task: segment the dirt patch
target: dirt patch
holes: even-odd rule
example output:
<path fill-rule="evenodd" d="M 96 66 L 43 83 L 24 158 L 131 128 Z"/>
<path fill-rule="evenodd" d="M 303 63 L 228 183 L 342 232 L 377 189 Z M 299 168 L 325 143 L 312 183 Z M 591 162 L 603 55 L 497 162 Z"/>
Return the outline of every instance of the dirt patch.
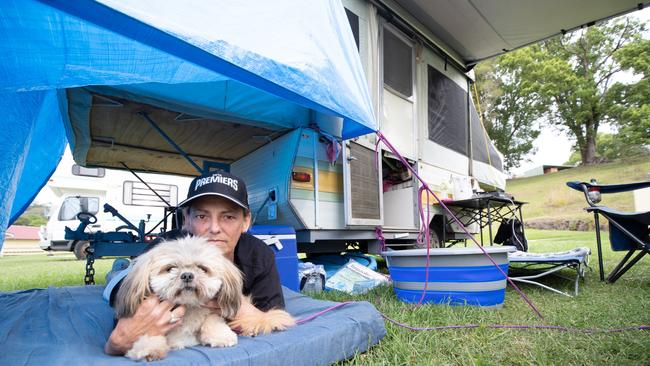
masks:
<path fill-rule="evenodd" d="M 525 221 L 525 227 L 528 228 L 544 230 L 558 230 L 581 231 L 591 231 L 595 230 L 595 225 L 594 220 L 572 219 L 530 219 Z M 600 220 L 600 226 L 601 230 L 608 231 L 608 226 L 605 220 Z"/>

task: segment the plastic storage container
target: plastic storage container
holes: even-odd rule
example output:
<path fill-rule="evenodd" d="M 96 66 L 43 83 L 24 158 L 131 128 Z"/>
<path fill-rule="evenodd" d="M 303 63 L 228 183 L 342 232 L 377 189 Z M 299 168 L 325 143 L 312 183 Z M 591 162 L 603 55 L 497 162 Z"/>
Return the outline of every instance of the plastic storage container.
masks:
<path fill-rule="evenodd" d="M 261 240 L 274 250 L 276 264 L 280 277 L 282 285 L 294 291 L 299 291 L 298 265 L 297 248 L 295 231 L 291 226 L 269 225 L 258 225 L 252 227 L 248 232 Z"/>

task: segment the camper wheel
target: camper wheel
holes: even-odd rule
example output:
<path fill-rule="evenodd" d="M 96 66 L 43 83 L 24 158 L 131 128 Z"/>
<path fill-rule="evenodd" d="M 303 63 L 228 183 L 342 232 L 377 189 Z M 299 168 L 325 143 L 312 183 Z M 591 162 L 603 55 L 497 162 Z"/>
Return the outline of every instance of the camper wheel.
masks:
<path fill-rule="evenodd" d="M 430 248 L 439 248 L 444 247 L 443 236 L 443 223 L 442 216 L 436 215 L 431 221 L 429 226 L 430 242 Z M 415 248 L 420 249 L 427 247 L 426 242 L 422 243 L 415 242 Z"/>
<path fill-rule="evenodd" d="M 442 243 L 441 239 L 439 235 L 435 230 L 431 229 L 430 230 L 430 247 L 433 248 L 438 248 L 442 247 Z M 415 242 L 414 247 L 417 249 L 426 249 L 427 245 L 426 242 L 421 243 L 417 242 Z"/>
<path fill-rule="evenodd" d="M 87 256 L 86 251 L 86 250 L 89 246 L 89 242 L 87 241 L 76 241 L 73 245 L 73 251 L 75 255 L 76 258 L 80 260 L 85 260 Z"/>

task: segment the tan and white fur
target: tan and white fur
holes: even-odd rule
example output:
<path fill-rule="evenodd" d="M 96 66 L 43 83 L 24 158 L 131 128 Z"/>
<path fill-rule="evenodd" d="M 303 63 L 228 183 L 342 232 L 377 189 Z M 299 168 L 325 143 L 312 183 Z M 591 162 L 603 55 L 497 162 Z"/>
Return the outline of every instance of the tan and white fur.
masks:
<path fill-rule="evenodd" d="M 186 311 L 181 324 L 173 329 L 165 336 L 142 335 L 125 355 L 131 359 L 151 361 L 164 358 L 170 349 L 180 349 L 200 344 L 212 347 L 229 347 L 237 344 L 237 334 L 232 331 L 226 320 L 235 317 L 241 306 L 243 298 L 242 291 L 243 282 L 241 273 L 233 263 L 223 256 L 220 249 L 200 237 L 187 237 L 162 243 L 135 259 L 133 267 L 123 282 L 116 296 L 116 318 L 132 317 L 144 299 L 154 294 L 160 298 L 185 307 Z M 246 316 L 236 322 L 243 335 L 255 335 L 283 329 L 294 324 L 293 318 L 287 313 L 281 310 L 274 310 L 266 313 L 260 312 L 256 315 Z M 221 316 L 202 306 L 212 299 L 216 300 L 221 310 Z"/>

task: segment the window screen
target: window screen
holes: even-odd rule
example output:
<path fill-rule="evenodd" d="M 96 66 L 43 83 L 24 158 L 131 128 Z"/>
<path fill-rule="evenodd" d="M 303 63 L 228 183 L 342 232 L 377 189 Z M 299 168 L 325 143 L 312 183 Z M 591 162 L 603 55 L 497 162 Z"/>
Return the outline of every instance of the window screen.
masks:
<path fill-rule="evenodd" d="M 468 152 L 467 146 L 468 140 L 467 129 L 468 125 L 467 120 L 467 94 L 461 87 L 436 69 L 428 65 L 428 137 L 431 141 L 467 156 Z"/>
<path fill-rule="evenodd" d="M 348 20 L 354 37 L 357 48 L 358 51 L 359 49 L 359 17 L 348 9 L 345 9 Z"/>
<path fill-rule="evenodd" d="M 489 139 L 486 132 L 481 123 L 480 119 L 473 102 L 470 105 L 470 116 L 472 136 L 472 159 L 478 161 L 488 164 L 501 171 L 503 171 L 502 161 L 495 147 Z"/>
<path fill-rule="evenodd" d="M 388 86 L 395 91 L 406 97 L 411 97 L 413 85 L 412 63 L 412 46 L 406 43 L 390 31 L 385 28 L 383 39 L 383 52 L 384 84 Z"/>

